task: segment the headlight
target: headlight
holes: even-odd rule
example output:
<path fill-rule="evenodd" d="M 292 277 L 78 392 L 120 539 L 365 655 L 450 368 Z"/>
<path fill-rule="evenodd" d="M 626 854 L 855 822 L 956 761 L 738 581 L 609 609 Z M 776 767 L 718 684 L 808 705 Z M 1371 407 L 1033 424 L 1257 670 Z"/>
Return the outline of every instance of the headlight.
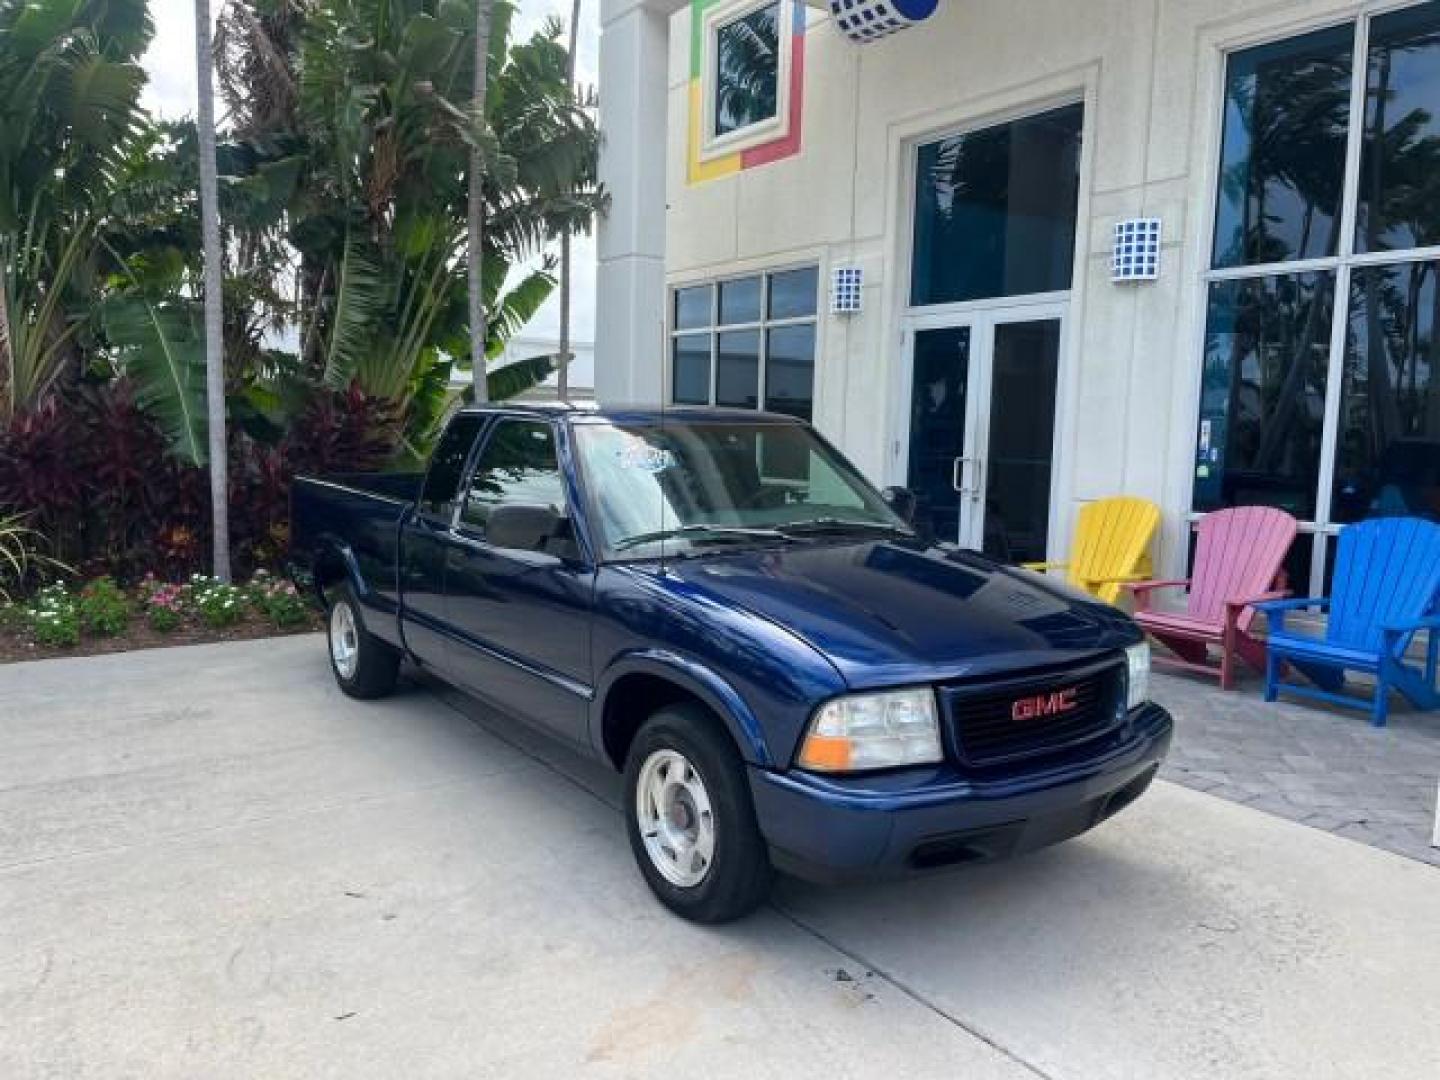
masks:
<path fill-rule="evenodd" d="M 820 707 L 813 717 L 799 755 L 798 766 L 813 771 L 833 773 L 864 771 L 943 761 L 935 696 L 930 688 L 859 694 L 835 699 Z"/>
<path fill-rule="evenodd" d="M 1151 663 L 1151 650 L 1148 641 L 1126 648 L 1127 668 L 1127 707 L 1132 710 L 1146 703 L 1149 699 L 1149 679 Z"/>

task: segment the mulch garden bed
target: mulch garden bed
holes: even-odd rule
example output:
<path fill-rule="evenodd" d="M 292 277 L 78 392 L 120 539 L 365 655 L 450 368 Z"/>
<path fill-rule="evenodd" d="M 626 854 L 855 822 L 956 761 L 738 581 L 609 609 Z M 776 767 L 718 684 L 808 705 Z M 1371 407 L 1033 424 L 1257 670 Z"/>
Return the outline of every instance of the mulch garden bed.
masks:
<path fill-rule="evenodd" d="M 122 634 L 112 637 L 83 637 L 75 646 L 59 647 L 34 644 L 23 630 L 0 626 L 0 665 L 34 660 L 99 655 L 142 649 L 249 640 L 314 632 L 324 626 L 318 613 L 309 622 L 279 629 L 268 621 L 253 616 L 228 627 L 182 626 L 165 634 L 136 619 Z"/>

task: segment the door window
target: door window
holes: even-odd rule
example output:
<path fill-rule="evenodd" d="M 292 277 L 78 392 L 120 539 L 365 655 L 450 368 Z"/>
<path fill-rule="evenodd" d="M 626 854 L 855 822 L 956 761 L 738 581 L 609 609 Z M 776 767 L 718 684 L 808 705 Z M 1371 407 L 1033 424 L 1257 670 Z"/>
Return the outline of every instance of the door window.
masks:
<path fill-rule="evenodd" d="M 965 467 L 968 398 L 971 391 L 972 330 L 967 326 L 918 331 L 914 340 L 908 487 L 917 495 L 917 522 L 937 539 L 954 542 L 960 531 L 961 488 L 968 480 L 959 474 Z"/>
<path fill-rule="evenodd" d="M 461 523 L 468 529 L 483 534 L 490 512 L 501 503 L 549 506 L 560 512 L 565 506 L 564 482 L 559 469 L 553 427 L 541 421 L 505 420 L 499 423 L 482 450 L 468 484 Z"/>

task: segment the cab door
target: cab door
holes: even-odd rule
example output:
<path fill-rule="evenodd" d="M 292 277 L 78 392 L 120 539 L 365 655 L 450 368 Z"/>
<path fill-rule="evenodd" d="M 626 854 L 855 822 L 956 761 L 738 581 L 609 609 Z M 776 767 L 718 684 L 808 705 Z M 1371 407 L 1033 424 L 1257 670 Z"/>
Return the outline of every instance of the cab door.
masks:
<path fill-rule="evenodd" d="M 590 661 L 590 620 L 595 571 L 574 540 L 559 535 L 541 552 L 506 551 L 488 543 L 485 520 L 498 505 L 517 504 L 550 506 L 569 518 L 568 498 L 557 451 L 557 432 L 547 420 L 506 416 L 495 421 L 475 461 L 462 494 L 460 512 L 448 549 L 446 570 L 447 620 L 455 630 L 457 657 L 456 677 L 467 689 L 503 708 L 542 724 L 567 739 L 588 747 L 588 706 L 593 695 Z"/>

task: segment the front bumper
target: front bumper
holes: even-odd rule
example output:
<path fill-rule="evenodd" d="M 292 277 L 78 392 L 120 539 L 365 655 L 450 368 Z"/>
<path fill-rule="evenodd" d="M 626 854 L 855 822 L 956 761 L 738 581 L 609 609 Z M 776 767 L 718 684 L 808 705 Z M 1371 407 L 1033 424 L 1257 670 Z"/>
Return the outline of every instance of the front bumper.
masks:
<path fill-rule="evenodd" d="M 1021 854 L 1083 833 L 1129 805 L 1149 786 L 1169 748 L 1174 725 L 1167 711 L 1152 702 L 1131 714 L 1129 739 L 1092 759 L 980 779 L 943 771 L 918 775 L 909 772 L 854 778 L 828 778 L 801 772 L 777 773 L 751 767 L 750 781 L 758 820 L 778 869 L 817 881 L 900 874 Z"/>

